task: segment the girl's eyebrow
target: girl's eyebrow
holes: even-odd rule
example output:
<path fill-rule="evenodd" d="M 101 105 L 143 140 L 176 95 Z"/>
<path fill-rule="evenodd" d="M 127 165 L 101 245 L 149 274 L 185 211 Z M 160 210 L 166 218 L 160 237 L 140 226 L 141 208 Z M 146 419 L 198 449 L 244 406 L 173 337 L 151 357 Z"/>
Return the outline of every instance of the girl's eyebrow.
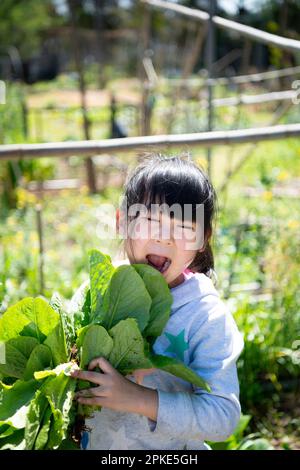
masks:
<path fill-rule="evenodd" d="M 194 229 L 194 227 L 192 226 L 188 226 L 190 225 L 183 224 L 178 221 L 177 225 L 179 225 L 186 228 L 190 229 Z M 148 215 L 148 218 L 150 218 L 155 221 L 159 221 L 157 222 L 161 221 L 159 219 L 155 219 L 152 215 L 152 218 L 151 215 Z"/>

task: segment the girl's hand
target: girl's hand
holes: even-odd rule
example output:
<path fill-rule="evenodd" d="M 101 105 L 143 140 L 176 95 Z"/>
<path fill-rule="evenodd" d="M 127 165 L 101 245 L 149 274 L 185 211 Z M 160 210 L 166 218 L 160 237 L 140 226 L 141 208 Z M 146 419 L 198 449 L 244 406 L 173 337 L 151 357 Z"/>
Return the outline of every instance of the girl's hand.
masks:
<path fill-rule="evenodd" d="M 154 419 L 157 409 L 157 394 L 156 390 L 146 388 L 129 380 L 121 374 L 104 358 L 100 357 L 91 361 L 88 367 L 88 371 L 75 371 L 71 374 L 73 378 L 86 380 L 99 386 L 76 392 L 75 397 L 79 403 L 88 405 L 101 406 L 107 407 L 117 411 L 133 412 L 143 414 Z M 104 373 L 94 372 L 91 371 L 98 366 Z M 153 369 L 139 369 L 136 371 L 153 371 Z"/>

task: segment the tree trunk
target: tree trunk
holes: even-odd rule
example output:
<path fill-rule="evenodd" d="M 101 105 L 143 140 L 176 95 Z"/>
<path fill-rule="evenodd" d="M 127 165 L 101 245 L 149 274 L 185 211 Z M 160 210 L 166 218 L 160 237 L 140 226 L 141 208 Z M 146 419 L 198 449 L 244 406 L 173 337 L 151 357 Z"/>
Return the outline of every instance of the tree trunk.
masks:
<path fill-rule="evenodd" d="M 76 12 L 76 0 L 68 0 L 68 3 L 71 16 L 72 31 L 73 35 L 72 39 L 73 51 L 75 63 L 76 70 L 78 75 L 78 81 L 79 89 L 81 100 L 81 108 L 83 123 L 83 127 L 84 137 L 86 140 L 90 140 L 90 125 L 88 117 L 87 107 L 86 100 L 86 86 L 85 82 L 83 66 L 82 61 L 80 50 L 80 40 L 77 29 L 76 24 L 77 15 Z M 91 193 L 96 193 L 97 191 L 95 172 L 93 161 L 91 157 L 87 157 L 85 160 L 87 175 L 88 186 Z"/>

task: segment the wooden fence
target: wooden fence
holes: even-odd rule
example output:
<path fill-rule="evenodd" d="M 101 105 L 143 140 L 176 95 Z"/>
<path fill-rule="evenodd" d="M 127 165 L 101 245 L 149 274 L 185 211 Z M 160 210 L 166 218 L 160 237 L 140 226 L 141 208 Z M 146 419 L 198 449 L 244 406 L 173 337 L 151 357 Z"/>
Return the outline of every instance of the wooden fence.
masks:
<path fill-rule="evenodd" d="M 136 151 L 136 152 L 149 151 L 155 151 L 162 148 L 189 146 L 200 146 L 205 147 L 221 145 L 228 145 L 279 139 L 283 139 L 293 137 L 300 136 L 300 123 L 296 124 L 279 125 L 257 128 L 251 128 L 238 130 L 218 131 L 173 135 L 160 135 L 122 138 L 116 139 L 75 141 L 37 144 L 22 144 L 4 145 L 0 146 L 0 160 L 6 160 L 27 158 L 80 156 L 89 157 L 94 155 Z"/>

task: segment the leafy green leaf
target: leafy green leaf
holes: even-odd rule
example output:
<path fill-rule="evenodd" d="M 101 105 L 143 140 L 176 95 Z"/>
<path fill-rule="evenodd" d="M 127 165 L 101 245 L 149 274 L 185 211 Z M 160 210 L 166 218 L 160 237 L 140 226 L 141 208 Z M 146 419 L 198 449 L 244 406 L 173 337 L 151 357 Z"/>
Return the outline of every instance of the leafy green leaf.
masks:
<path fill-rule="evenodd" d="M 107 332 L 102 326 L 98 325 L 91 325 L 87 330 L 84 335 L 82 346 L 81 360 L 80 365 L 81 368 L 86 368 L 91 360 L 97 357 L 102 356 L 108 358 L 111 352 L 113 345 L 113 341 Z"/>
<path fill-rule="evenodd" d="M 211 391 L 210 386 L 197 374 L 190 368 L 180 361 L 176 359 L 169 357 L 161 355 L 151 354 L 149 358 L 152 364 L 152 367 L 161 369 L 166 371 L 198 387 L 200 387 L 209 392 Z"/>
<path fill-rule="evenodd" d="M 25 437 L 26 449 L 33 449 L 35 441 L 39 431 L 42 419 L 46 411 L 47 407 L 49 407 L 49 403 L 46 397 L 42 394 L 41 390 L 37 390 L 35 396 L 31 402 L 28 410 L 26 424 L 25 433 Z"/>
<path fill-rule="evenodd" d="M 72 362 L 69 362 L 67 363 L 60 364 L 53 369 L 51 370 L 47 370 L 34 372 L 34 378 L 37 380 L 43 380 L 46 378 L 53 376 L 57 376 L 63 373 L 67 376 L 71 375 L 72 371 L 80 369 L 76 363 Z"/>
<path fill-rule="evenodd" d="M 245 439 L 243 439 L 243 434 L 248 425 L 248 424 L 251 419 L 251 415 L 242 415 L 238 424 L 234 432 L 229 438 L 222 442 L 207 442 L 211 447 L 214 450 L 237 450 L 242 443 L 243 443 Z M 246 440 L 250 440 L 247 437 Z"/>
<path fill-rule="evenodd" d="M 15 431 L 12 435 L 2 439 L 0 439 L 0 449 L 3 450 L 25 450 L 25 444 L 24 431 L 25 430 L 22 429 Z"/>
<path fill-rule="evenodd" d="M 149 320 L 149 313 L 151 305 L 151 298 L 141 278 L 132 266 L 122 265 L 116 269 L 111 279 L 108 287 L 104 295 L 103 306 L 103 311 L 99 319 L 100 323 L 108 330 L 117 324 L 120 320 L 124 320 L 128 318 L 134 318 L 137 320 L 140 330 L 143 331 Z"/>
<path fill-rule="evenodd" d="M 176 359 L 153 354 L 150 348 L 153 340 L 161 335 L 170 315 L 172 297 L 164 277 L 155 269 L 147 265 L 124 265 L 114 269 L 109 256 L 93 249 L 90 253 L 90 281 L 86 282 L 77 290 L 66 310 L 58 294 L 52 296 L 51 305 L 41 298 L 27 298 L 7 310 L 0 320 L 0 341 L 5 342 L 7 362 L 0 367 L 0 374 L 8 385 L 0 382 L 0 448 L 54 449 L 63 448 L 63 443 L 68 441 L 68 431 L 75 418 L 75 412 L 88 415 L 91 407 L 75 404 L 73 398 L 75 389 L 90 387 L 90 383 L 75 380 L 70 375 L 73 370 L 79 368 L 74 359 L 74 354 L 78 353 L 76 360 L 80 359 L 80 367 L 85 369 L 94 357 L 106 357 L 117 370 L 124 375 L 141 368 L 160 368 L 180 378 L 209 391 L 209 386 L 192 370 Z M 71 349 L 75 343 L 80 350 Z"/>
<path fill-rule="evenodd" d="M 59 450 L 81 450 L 79 446 L 72 440 L 70 438 L 66 438 L 68 439 L 63 440 L 58 449 Z"/>
<path fill-rule="evenodd" d="M 143 333 L 143 337 L 157 337 L 161 335 L 166 324 L 169 318 L 173 299 L 167 283 L 165 279 L 161 273 L 151 266 L 144 264 L 134 264 L 132 265 L 142 279 L 152 300 L 150 311 L 150 317 L 149 322 Z"/>
<path fill-rule="evenodd" d="M 73 402 L 74 391 L 76 386 L 76 382 L 73 378 L 69 377 L 62 372 L 61 374 L 51 379 L 46 381 L 42 387 L 42 391 L 47 398 L 50 404 L 52 412 L 52 421 L 49 432 L 49 439 L 47 443 L 47 448 L 56 449 L 66 437 L 66 433 L 70 422 L 70 415 L 69 415 Z"/>
<path fill-rule="evenodd" d="M 274 450 L 274 448 L 270 443 L 270 442 L 263 438 L 259 438 L 257 439 L 248 439 L 239 446 L 237 450 Z"/>
<path fill-rule="evenodd" d="M 64 331 L 62 323 L 61 316 L 58 323 L 54 329 L 49 334 L 44 342 L 44 345 L 48 346 L 51 351 L 54 364 L 57 365 L 64 363 L 68 361 L 68 356 L 65 337 Z"/>
<path fill-rule="evenodd" d="M 75 333 L 74 316 L 69 313 L 64 305 L 63 301 L 59 294 L 56 291 L 52 296 L 50 301 L 50 305 L 54 310 L 58 312 L 61 317 L 67 345 L 67 349 L 70 350 L 71 346 L 75 341 Z"/>
<path fill-rule="evenodd" d="M 29 406 L 30 405 L 24 405 L 22 406 L 16 410 L 15 414 L 14 414 L 5 420 L 1 421 L 0 422 L 0 436 L 1 438 L 14 434 L 16 430 L 21 429 L 25 427 L 26 418 Z"/>
<path fill-rule="evenodd" d="M 27 407 L 34 396 L 39 384 L 34 380 L 27 381 L 17 380 L 12 386 L 8 386 L 0 382 L 0 425 L 7 423 L 13 425 L 15 428 L 20 427 L 25 427 L 25 408 L 22 407 Z M 20 411 L 21 407 L 22 411 Z"/>
<path fill-rule="evenodd" d="M 2 376 L 7 376 L 19 378 L 23 378 L 25 368 L 29 358 L 33 350 L 39 343 L 37 339 L 30 337 L 23 337 L 19 336 L 21 337 L 12 338 L 4 343 L 5 351 L 5 364 L 0 364 L 0 372 L 4 375 Z"/>
<path fill-rule="evenodd" d="M 3 437 L 9 436 L 15 432 L 16 428 L 10 424 L 4 423 L 5 424 L 0 424 L 0 440 Z"/>
<path fill-rule="evenodd" d="M 54 292 L 51 297 L 49 304 L 57 313 L 61 315 L 61 311 L 62 312 L 64 308 L 62 299 L 58 292 Z"/>
<path fill-rule="evenodd" d="M 89 329 L 91 325 L 87 325 L 77 330 L 77 334 L 76 345 L 78 348 L 81 348 L 83 344 L 84 338 L 86 333 Z"/>
<path fill-rule="evenodd" d="M 77 290 L 73 296 L 68 306 L 67 312 L 69 317 L 73 319 L 75 329 L 85 326 L 90 324 L 91 309 L 90 286 L 90 281 L 88 280 L 81 284 L 81 285 Z"/>
<path fill-rule="evenodd" d="M 0 319 L 0 340 L 5 341 L 20 336 L 28 336 L 36 338 L 41 344 L 59 322 L 60 318 L 59 314 L 52 309 L 44 299 L 40 298 L 32 298 L 28 297 L 20 301 L 6 311 Z"/>
<path fill-rule="evenodd" d="M 33 350 L 29 358 L 25 368 L 23 380 L 31 380 L 34 376 L 34 372 L 44 370 L 45 368 L 52 367 L 52 358 L 51 351 L 48 346 L 42 344 L 38 344 Z"/>
<path fill-rule="evenodd" d="M 97 250 L 90 250 L 89 254 L 90 256 L 90 283 L 91 305 L 91 321 L 94 321 L 100 317 L 101 317 L 103 300 L 104 300 L 104 294 L 107 288 L 109 282 L 115 270 L 111 262 L 110 256 L 104 254 Z"/>
<path fill-rule="evenodd" d="M 142 336 L 138 327 L 136 319 L 130 318 L 121 321 L 108 332 L 113 339 L 113 348 L 109 357 L 109 362 L 123 374 L 126 375 L 139 368 L 150 368 L 152 367 L 151 363 L 147 357 L 148 352 L 147 349 L 147 344 Z"/>
<path fill-rule="evenodd" d="M 49 434 L 51 422 L 51 418 L 52 412 L 51 408 L 48 403 L 48 406 L 44 414 L 43 420 L 38 433 L 36 440 L 34 444 L 34 449 L 36 450 L 40 450 L 44 449 L 48 441 Z"/>
<path fill-rule="evenodd" d="M 244 432 L 248 425 L 251 419 L 251 415 L 242 415 L 236 428 L 233 434 L 235 436 L 237 440 L 241 440 L 242 437 Z"/>

